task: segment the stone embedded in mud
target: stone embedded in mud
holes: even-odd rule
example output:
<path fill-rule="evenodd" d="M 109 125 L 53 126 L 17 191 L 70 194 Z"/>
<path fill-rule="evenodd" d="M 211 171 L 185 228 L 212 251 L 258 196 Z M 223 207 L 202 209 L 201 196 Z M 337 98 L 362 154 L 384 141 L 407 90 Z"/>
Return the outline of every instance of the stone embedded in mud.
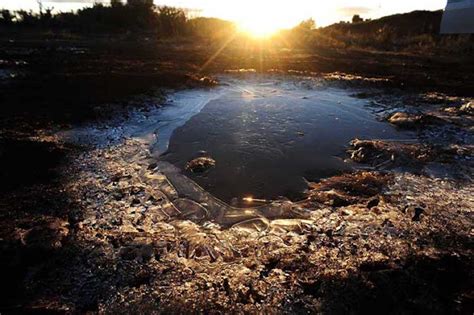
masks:
<path fill-rule="evenodd" d="M 423 145 L 415 144 L 406 144 L 394 142 L 367 140 L 360 140 L 356 139 L 350 142 L 351 147 L 348 151 L 351 155 L 351 160 L 358 163 L 367 163 L 380 168 L 395 167 L 393 166 L 403 165 L 407 166 L 428 161 L 432 158 L 432 151 L 430 148 Z"/>
<path fill-rule="evenodd" d="M 203 85 L 208 86 L 214 86 L 218 85 L 218 82 L 215 80 L 209 77 L 203 77 L 199 80 Z"/>
<path fill-rule="evenodd" d="M 204 172 L 210 168 L 215 166 L 216 162 L 216 161 L 209 157 L 202 157 L 195 159 L 187 163 L 186 168 L 186 170 L 188 170 L 194 173 L 200 173 Z"/>
<path fill-rule="evenodd" d="M 390 123 L 399 127 L 409 128 L 414 126 L 418 123 L 419 123 L 421 119 L 421 115 L 413 115 L 403 112 L 398 112 L 390 116 L 388 120 Z"/>
<path fill-rule="evenodd" d="M 354 139 L 350 144 L 351 147 L 348 151 L 351 155 L 350 159 L 357 163 L 367 163 L 376 166 L 385 166 L 392 165 L 400 160 L 400 155 L 405 152 L 400 145 L 396 144 L 389 143 L 381 141 L 363 140 Z"/>
<path fill-rule="evenodd" d="M 205 76 L 202 77 L 194 75 L 189 75 L 187 85 L 193 87 L 213 87 L 218 85 L 220 83 L 211 77 Z"/>
<path fill-rule="evenodd" d="M 460 111 L 465 114 L 468 114 L 473 115 L 474 113 L 474 102 L 470 102 L 461 106 Z"/>
<path fill-rule="evenodd" d="M 388 120 L 391 124 L 401 128 L 407 128 L 407 129 L 420 127 L 429 125 L 433 125 L 445 123 L 445 122 L 442 118 L 429 114 L 412 114 L 404 112 L 397 112 L 389 117 Z"/>
<path fill-rule="evenodd" d="M 363 163 L 367 160 L 367 156 L 371 153 L 370 152 L 366 147 L 360 147 L 351 152 L 351 160 L 358 163 Z"/>
<path fill-rule="evenodd" d="M 468 101 L 470 102 L 459 103 L 454 105 L 449 106 L 443 109 L 443 112 L 449 114 L 446 116 L 444 116 L 447 121 L 455 124 L 459 126 L 472 127 L 472 121 L 474 114 L 474 101 Z"/>

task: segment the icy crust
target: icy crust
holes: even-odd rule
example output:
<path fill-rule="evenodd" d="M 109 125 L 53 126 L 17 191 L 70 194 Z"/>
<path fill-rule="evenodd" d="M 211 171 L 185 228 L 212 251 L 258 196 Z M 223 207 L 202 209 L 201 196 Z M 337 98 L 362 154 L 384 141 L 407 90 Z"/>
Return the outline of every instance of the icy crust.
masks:
<path fill-rule="evenodd" d="M 470 183 L 459 184 L 451 181 L 404 173 L 359 172 L 329 179 L 318 184 L 311 184 L 308 200 L 297 203 L 284 201 L 258 208 L 234 209 L 214 198 L 167 164 L 153 162 L 143 141 L 128 140 L 121 145 L 84 154 L 78 162 L 81 169 L 77 180 L 68 187 L 86 211 L 83 219 L 74 228 L 79 245 L 87 253 L 87 264 L 81 263 L 74 267 L 74 286 L 90 295 L 99 294 L 98 309 L 105 313 L 150 312 L 164 313 L 211 312 L 345 312 L 352 310 L 364 311 L 365 307 L 385 309 L 385 305 L 372 304 L 376 299 L 401 310 L 409 308 L 442 311 L 460 310 L 468 299 L 466 283 L 472 283 L 472 249 L 474 198 L 474 186 Z M 449 286 L 441 286 L 431 281 L 440 270 L 448 270 Z M 71 307 L 82 301 L 69 300 Z M 418 295 L 422 287 L 425 295 Z"/>
<path fill-rule="evenodd" d="M 472 180 L 472 100 L 446 96 L 441 94 L 410 95 L 397 92 L 387 93 L 365 87 L 356 97 L 369 98 L 379 118 L 416 134 L 414 141 L 405 142 L 371 139 L 355 139 L 348 146 L 348 158 L 357 163 L 360 170 L 308 184 L 307 198 L 297 203 L 282 200 L 247 209 L 233 208 L 209 194 L 172 165 L 152 157 L 148 139 L 115 141 L 80 155 L 69 173 L 74 175 L 65 189 L 81 210 L 69 220 L 71 225 L 50 221 L 45 229 L 33 231 L 45 236 L 42 246 L 58 248 L 70 241 L 65 261 L 56 264 L 43 300 L 33 301 L 33 305 L 74 312 L 97 311 L 104 313 L 316 313 L 362 313 L 377 312 L 469 313 L 472 304 L 474 213 L 474 186 Z M 28 233 L 18 236 L 28 244 Z"/>

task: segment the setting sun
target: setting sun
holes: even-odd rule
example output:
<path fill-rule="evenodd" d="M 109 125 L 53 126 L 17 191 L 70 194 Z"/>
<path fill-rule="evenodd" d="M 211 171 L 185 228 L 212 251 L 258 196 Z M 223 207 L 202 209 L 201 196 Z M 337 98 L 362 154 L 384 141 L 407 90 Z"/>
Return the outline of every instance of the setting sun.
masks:
<path fill-rule="evenodd" d="M 266 22 L 261 20 L 259 21 L 253 21 L 239 22 L 238 25 L 240 31 L 246 34 L 256 38 L 263 38 L 270 37 L 276 33 L 281 28 L 277 26 L 270 23 L 266 23 Z"/>
<path fill-rule="evenodd" d="M 245 33 L 254 37 L 263 38 L 272 36 L 281 29 L 290 28 L 296 25 L 301 19 L 290 12 L 286 6 L 279 5 L 276 3 L 271 4 L 267 2 L 250 3 L 248 0 L 245 5 L 236 7 L 231 11 L 233 16 L 232 18 L 237 24 L 240 30 Z"/>
<path fill-rule="evenodd" d="M 239 30 L 253 37 L 259 38 L 263 38 L 270 37 L 279 31 L 287 26 L 280 23 L 270 18 L 262 17 L 256 17 L 254 18 L 245 18 L 237 22 Z"/>

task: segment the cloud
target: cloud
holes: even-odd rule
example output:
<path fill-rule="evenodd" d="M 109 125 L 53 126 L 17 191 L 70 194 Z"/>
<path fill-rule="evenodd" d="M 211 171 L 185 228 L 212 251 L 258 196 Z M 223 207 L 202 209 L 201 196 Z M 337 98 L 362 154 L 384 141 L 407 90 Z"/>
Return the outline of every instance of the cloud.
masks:
<path fill-rule="evenodd" d="M 367 14 L 371 12 L 372 10 L 372 8 L 360 6 L 361 7 L 342 7 L 338 9 L 338 11 L 341 15 L 346 16 L 352 16 L 356 14 Z"/>

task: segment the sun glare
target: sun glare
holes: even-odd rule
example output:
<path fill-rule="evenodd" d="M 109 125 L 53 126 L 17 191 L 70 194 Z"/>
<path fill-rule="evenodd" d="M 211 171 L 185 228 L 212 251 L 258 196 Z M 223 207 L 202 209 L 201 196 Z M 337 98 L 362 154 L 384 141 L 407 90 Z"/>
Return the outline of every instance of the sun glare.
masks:
<path fill-rule="evenodd" d="M 280 30 L 292 27 L 297 24 L 298 20 L 293 14 L 289 14 L 288 8 L 271 2 L 263 1 L 244 1 L 246 4 L 239 7 L 234 7 L 232 12 L 234 16 L 240 31 L 256 38 L 263 38 L 270 37 Z"/>
<path fill-rule="evenodd" d="M 254 20 L 247 20 L 238 22 L 238 26 L 241 32 L 256 38 L 266 38 L 270 37 L 276 33 L 283 28 L 283 27 L 275 23 L 261 19 L 256 19 Z"/>

